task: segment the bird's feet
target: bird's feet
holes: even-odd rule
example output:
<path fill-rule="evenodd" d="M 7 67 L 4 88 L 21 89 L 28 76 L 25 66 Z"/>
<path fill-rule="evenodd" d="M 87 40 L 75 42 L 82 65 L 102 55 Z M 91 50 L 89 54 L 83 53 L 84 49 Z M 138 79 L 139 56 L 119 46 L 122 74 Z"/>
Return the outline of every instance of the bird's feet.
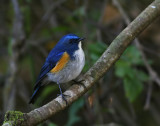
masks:
<path fill-rule="evenodd" d="M 66 95 L 62 93 L 61 94 L 57 94 L 57 96 L 61 96 L 62 98 L 66 103 L 67 106 L 68 104 L 66 97 L 65 99 L 66 96 L 69 97 L 67 96 L 71 97 L 68 95 Z"/>
<path fill-rule="evenodd" d="M 72 85 L 75 84 L 77 84 L 83 86 L 85 89 L 86 87 L 84 84 L 85 80 L 79 80 L 81 81 L 73 80 L 71 81 L 73 82 Z"/>

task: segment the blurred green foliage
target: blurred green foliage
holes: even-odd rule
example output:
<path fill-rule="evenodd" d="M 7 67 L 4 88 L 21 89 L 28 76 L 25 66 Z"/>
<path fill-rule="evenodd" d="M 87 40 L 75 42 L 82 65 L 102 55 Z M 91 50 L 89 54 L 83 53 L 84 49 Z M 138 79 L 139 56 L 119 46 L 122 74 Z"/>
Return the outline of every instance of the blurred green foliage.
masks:
<path fill-rule="evenodd" d="M 95 42 L 97 43 L 92 43 L 88 45 L 88 49 L 90 53 L 90 57 L 92 65 L 95 63 L 102 54 L 107 48 L 108 46 L 103 42 Z"/>
<path fill-rule="evenodd" d="M 106 48 L 107 50 L 107 45 L 105 43 L 101 42 L 97 42 L 93 43 L 89 43 L 87 46 L 87 49 L 89 54 L 88 55 L 90 56 L 86 58 L 90 58 L 86 60 L 85 66 L 83 70 L 86 71 L 95 63 L 105 50 Z"/>
<path fill-rule="evenodd" d="M 139 51 L 135 46 L 131 45 L 132 46 L 129 46 L 119 60 L 115 65 L 115 75 L 120 78 L 122 79 L 124 87 L 126 97 L 128 98 L 130 102 L 134 102 L 134 101 L 142 91 L 143 89 L 143 83 L 147 81 L 148 81 L 149 77 L 145 72 L 137 68 L 144 66 L 141 55 Z M 88 48 L 90 55 L 90 60 L 87 60 L 86 65 L 84 69 L 84 71 L 88 70 L 98 59 L 100 57 L 107 47 L 107 45 L 101 42 L 98 42 L 94 43 L 88 44 Z"/>
<path fill-rule="evenodd" d="M 82 107 L 83 107 L 84 103 L 84 98 L 81 98 L 79 99 L 75 102 L 73 103 L 69 109 L 69 118 L 67 123 L 66 126 L 73 126 L 73 125 L 81 120 L 81 117 L 77 115 L 79 114 L 77 114 Z"/>
<path fill-rule="evenodd" d="M 49 123 L 48 126 L 57 126 L 57 125 L 53 123 Z"/>
<path fill-rule="evenodd" d="M 138 96 L 142 91 L 143 89 L 143 82 L 147 81 L 149 78 L 149 77 L 146 73 L 136 67 L 144 66 L 143 65 L 143 63 L 141 55 L 138 49 L 134 46 L 129 46 L 121 57 L 119 61 L 115 63 L 115 72 L 116 76 L 121 78 L 123 80 L 125 93 L 127 98 L 128 98 L 130 102 L 133 102 Z"/>
<path fill-rule="evenodd" d="M 64 26 L 57 26 L 59 27 L 54 27 L 51 29 L 52 33 L 53 34 L 59 32 L 66 33 L 64 32 L 68 31 L 68 27 Z"/>

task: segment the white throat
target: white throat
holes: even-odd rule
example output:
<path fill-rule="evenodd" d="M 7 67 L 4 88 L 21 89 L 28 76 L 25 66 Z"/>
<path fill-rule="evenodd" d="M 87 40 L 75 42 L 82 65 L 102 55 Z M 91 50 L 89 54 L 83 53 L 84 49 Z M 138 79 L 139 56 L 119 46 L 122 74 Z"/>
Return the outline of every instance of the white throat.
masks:
<path fill-rule="evenodd" d="M 81 41 L 80 41 L 78 45 L 79 49 L 83 49 L 82 48 L 81 45 L 82 47 Z"/>
<path fill-rule="evenodd" d="M 81 63 L 83 67 L 84 66 L 85 58 L 84 53 L 82 47 L 81 40 L 78 45 L 79 49 L 75 51 L 75 54 L 74 54 L 80 65 Z"/>

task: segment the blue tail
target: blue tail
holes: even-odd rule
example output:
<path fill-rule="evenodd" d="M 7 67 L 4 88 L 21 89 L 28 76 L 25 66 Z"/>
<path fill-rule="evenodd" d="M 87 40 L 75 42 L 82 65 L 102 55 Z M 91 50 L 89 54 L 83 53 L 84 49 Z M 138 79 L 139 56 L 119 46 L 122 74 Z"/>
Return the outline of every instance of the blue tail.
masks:
<path fill-rule="evenodd" d="M 29 100 L 29 104 L 33 104 L 37 98 L 38 95 L 40 91 L 39 91 L 41 87 L 42 86 L 38 86 L 35 90 L 32 96 L 31 97 L 30 102 Z"/>

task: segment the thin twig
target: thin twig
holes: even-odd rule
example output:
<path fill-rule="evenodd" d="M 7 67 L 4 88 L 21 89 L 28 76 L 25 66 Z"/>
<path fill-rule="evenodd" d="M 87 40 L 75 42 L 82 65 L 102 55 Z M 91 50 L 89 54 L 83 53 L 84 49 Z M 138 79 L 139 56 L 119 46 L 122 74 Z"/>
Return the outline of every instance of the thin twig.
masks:
<path fill-rule="evenodd" d="M 156 50 L 151 49 L 147 47 L 146 48 L 143 44 L 142 48 L 143 50 L 154 55 L 155 56 L 159 57 L 160 59 L 160 54 L 156 52 Z"/>
<path fill-rule="evenodd" d="M 147 110 L 149 109 L 150 105 L 151 98 L 152 92 L 152 88 L 153 84 L 151 80 L 148 84 L 149 84 L 148 89 L 148 91 L 145 104 L 144 109 Z"/>
<path fill-rule="evenodd" d="M 16 84 L 15 80 L 18 69 L 18 67 L 17 63 L 20 55 L 18 46 L 22 43 L 25 37 L 25 35 L 23 29 L 23 18 L 20 10 L 19 5 L 17 0 L 12 0 L 13 7 L 14 11 L 14 17 L 13 30 L 13 34 L 11 42 L 12 53 L 10 59 L 9 75 L 7 79 L 6 80 L 4 89 L 3 94 L 4 95 L 3 100 L 3 111 L 6 112 L 8 110 L 13 110 L 15 105 L 15 92 Z"/>

